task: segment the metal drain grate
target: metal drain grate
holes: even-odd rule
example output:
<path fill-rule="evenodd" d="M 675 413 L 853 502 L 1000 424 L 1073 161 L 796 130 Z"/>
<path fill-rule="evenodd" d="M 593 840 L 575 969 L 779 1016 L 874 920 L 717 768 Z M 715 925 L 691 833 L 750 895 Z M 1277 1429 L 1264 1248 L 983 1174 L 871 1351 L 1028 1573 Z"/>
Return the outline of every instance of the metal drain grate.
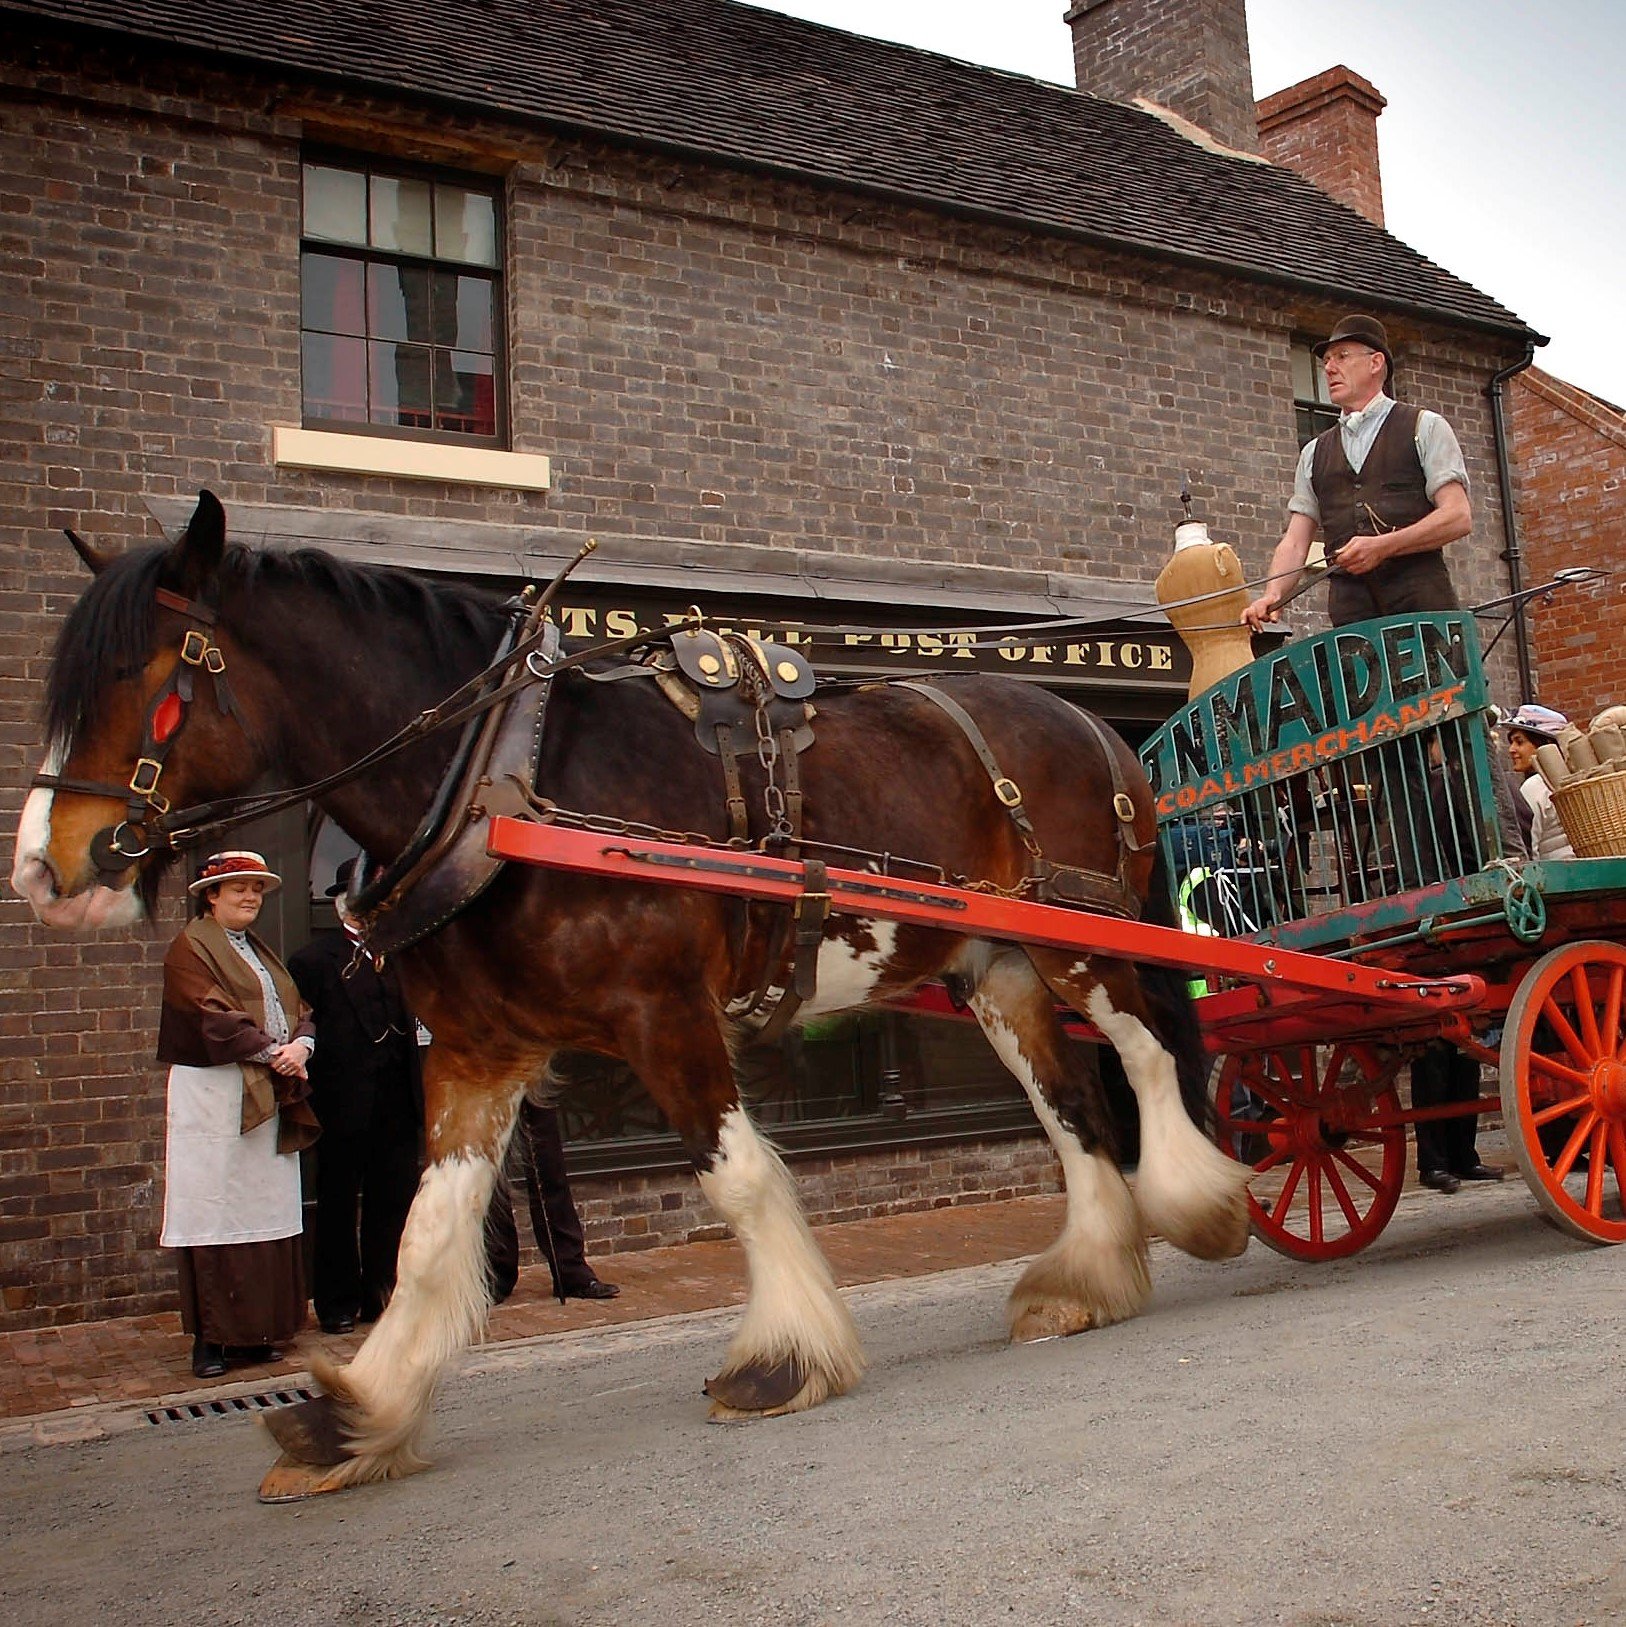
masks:
<path fill-rule="evenodd" d="M 305 1387 L 299 1387 L 189 1403 L 152 1409 L 146 1413 L 147 1422 L 152 1425 L 193 1422 L 223 1417 L 234 1417 L 287 1407 L 315 1399 L 315 1393 Z"/>

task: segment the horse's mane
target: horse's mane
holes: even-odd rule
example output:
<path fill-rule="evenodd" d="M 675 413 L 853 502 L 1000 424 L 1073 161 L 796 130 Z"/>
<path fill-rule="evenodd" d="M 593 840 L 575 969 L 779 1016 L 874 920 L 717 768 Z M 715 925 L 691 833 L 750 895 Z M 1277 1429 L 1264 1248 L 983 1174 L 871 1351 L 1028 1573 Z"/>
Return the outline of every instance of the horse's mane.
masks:
<path fill-rule="evenodd" d="M 218 572 L 223 591 L 298 584 L 322 593 L 346 619 L 359 620 L 382 614 L 400 619 L 428 642 L 432 657 L 446 659 L 465 649 L 470 639 L 494 643 L 502 613 L 497 597 L 455 584 L 429 581 L 399 569 L 350 564 L 320 550 L 271 551 L 228 545 Z M 43 722 L 48 745 L 64 748 L 91 722 L 111 684 L 140 670 L 152 652 L 158 587 L 170 549 L 159 545 L 131 549 L 110 562 L 71 610 L 56 643 L 46 687 Z"/>

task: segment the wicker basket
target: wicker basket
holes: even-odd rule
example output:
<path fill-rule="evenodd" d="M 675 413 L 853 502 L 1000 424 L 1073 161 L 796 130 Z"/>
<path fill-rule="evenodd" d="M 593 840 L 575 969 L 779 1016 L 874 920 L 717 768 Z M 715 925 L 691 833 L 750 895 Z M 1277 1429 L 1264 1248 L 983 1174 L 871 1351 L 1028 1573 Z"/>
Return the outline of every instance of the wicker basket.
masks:
<path fill-rule="evenodd" d="M 1626 769 L 1570 782 L 1552 790 L 1553 803 L 1576 856 L 1586 858 L 1626 857 Z"/>

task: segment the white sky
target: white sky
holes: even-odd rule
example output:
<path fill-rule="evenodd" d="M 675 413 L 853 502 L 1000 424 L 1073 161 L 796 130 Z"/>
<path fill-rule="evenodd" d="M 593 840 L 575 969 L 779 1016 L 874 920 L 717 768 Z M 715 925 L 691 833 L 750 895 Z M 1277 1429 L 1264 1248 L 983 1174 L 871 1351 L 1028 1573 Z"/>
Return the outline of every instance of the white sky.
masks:
<path fill-rule="evenodd" d="M 1378 123 L 1387 223 L 1391 231 L 1442 266 L 1493 296 L 1553 341 L 1537 352 L 1537 364 L 1616 403 L 1626 404 L 1626 303 L 1620 278 L 1626 257 L 1626 0 L 1247 0 L 1256 97 L 1261 97 L 1341 62 L 1368 78 L 1389 101 Z M 754 0 L 770 9 L 1070 85 L 1073 77 L 1065 0 Z"/>

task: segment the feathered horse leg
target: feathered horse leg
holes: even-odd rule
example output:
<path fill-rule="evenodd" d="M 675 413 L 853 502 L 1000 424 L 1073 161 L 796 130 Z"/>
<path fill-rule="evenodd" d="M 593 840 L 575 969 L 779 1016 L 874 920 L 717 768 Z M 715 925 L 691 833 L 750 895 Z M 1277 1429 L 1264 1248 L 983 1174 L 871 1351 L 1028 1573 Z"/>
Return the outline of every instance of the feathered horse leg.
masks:
<path fill-rule="evenodd" d="M 750 1296 L 720 1373 L 705 1385 L 714 1421 L 779 1415 L 803 1410 L 854 1387 L 865 1367 L 857 1329 L 803 1215 L 792 1177 L 770 1143 L 758 1134 L 741 1104 L 719 1019 L 696 1017 L 709 998 L 697 989 L 674 1005 L 650 1006 L 627 1039 L 627 1056 L 686 1144 L 705 1195 L 746 1249 Z"/>
<path fill-rule="evenodd" d="M 473 1063 L 434 1046 L 424 1060 L 429 1157 L 401 1239 L 395 1292 L 352 1363 L 341 1369 L 317 1360 L 312 1369 L 324 1393 L 308 1404 L 267 1415 L 266 1423 L 284 1454 L 261 1483 L 261 1501 L 289 1501 L 376 1480 L 404 1477 L 427 1466 L 418 1446 L 441 1373 L 449 1360 L 482 1333 L 491 1302 L 483 1225 L 521 1094 L 520 1084 L 491 1082 Z"/>
<path fill-rule="evenodd" d="M 1138 1314 L 1150 1291 L 1144 1230 L 1132 1196 L 1113 1155 L 1111 1121 L 1097 1084 L 1067 1061 L 1063 1036 L 1050 993 L 1023 950 L 978 945 L 959 969 L 974 982 L 970 1005 L 993 1049 L 1022 1085 L 1061 1162 L 1068 1201 L 1061 1236 L 1027 1267 L 1010 1295 L 1009 1316 L 1012 1339 L 1027 1340 L 1070 1334 L 1124 1320 Z"/>

